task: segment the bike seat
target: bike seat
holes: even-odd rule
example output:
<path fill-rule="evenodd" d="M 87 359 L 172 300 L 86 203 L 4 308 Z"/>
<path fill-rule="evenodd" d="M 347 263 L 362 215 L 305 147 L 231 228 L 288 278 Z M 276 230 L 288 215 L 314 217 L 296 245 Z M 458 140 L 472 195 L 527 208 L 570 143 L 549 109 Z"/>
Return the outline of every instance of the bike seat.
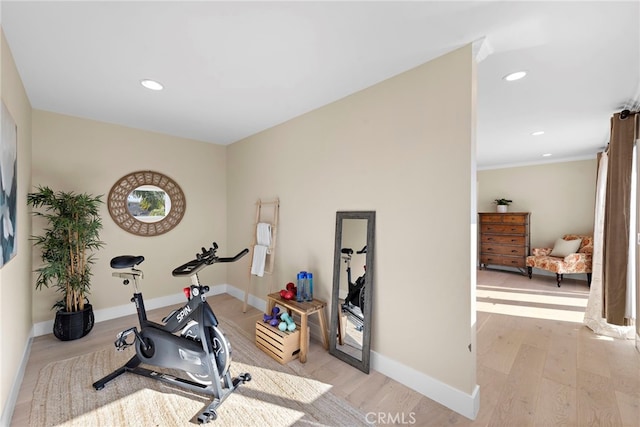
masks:
<path fill-rule="evenodd" d="M 110 264 L 112 268 L 120 269 L 125 268 L 131 268 L 142 263 L 144 260 L 144 256 L 121 255 L 123 256 L 118 256 L 111 259 Z"/>
<path fill-rule="evenodd" d="M 350 255 L 353 254 L 353 249 L 349 248 L 342 248 L 341 251 L 341 253 Z"/>

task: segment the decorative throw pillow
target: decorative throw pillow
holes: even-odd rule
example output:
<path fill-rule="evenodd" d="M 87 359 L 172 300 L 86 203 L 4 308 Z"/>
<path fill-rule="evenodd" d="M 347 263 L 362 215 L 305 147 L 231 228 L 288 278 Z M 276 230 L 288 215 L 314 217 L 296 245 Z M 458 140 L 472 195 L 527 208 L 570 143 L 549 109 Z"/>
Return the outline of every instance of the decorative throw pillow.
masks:
<path fill-rule="evenodd" d="M 556 240 L 553 250 L 549 256 L 561 257 L 563 258 L 570 254 L 577 253 L 578 250 L 582 241 L 581 239 L 567 240 L 560 238 Z"/>

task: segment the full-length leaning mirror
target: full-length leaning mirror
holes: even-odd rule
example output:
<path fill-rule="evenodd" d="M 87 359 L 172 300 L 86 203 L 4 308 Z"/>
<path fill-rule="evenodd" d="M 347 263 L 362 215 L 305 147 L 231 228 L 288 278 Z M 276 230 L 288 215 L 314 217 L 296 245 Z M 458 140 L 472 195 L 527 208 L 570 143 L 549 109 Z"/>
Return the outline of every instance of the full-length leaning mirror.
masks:
<path fill-rule="evenodd" d="M 371 318 L 372 314 L 375 234 L 375 211 L 345 211 L 336 213 L 336 226 L 333 283 L 330 330 L 330 354 L 369 374 L 370 358 Z"/>

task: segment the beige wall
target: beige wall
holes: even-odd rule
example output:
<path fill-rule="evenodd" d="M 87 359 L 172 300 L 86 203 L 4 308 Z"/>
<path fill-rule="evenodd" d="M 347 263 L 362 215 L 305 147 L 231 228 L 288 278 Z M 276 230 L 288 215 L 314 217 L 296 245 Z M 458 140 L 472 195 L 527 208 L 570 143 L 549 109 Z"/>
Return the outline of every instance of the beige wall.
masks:
<path fill-rule="evenodd" d="M 478 171 L 478 212 L 496 211 L 492 200 L 504 197 L 513 201 L 508 210 L 515 212 L 531 212 L 530 238 L 532 247 L 552 247 L 556 239 L 567 233 L 593 234 L 596 176 L 596 158 L 592 160 L 586 160 L 489 170 Z"/>
<path fill-rule="evenodd" d="M 235 247 L 251 243 L 256 199 L 279 196 L 281 201 L 275 281 L 278 288 L 295 279 L 295 273 L 303 269 L 314 272 L 314 290 L 318 298 L 329 300 L 331 290 L 335 215 L 337 210 L 375 210 L 377 217 L 372 347 L 375 352 L 467 393 L 475 387 L 475 351 L 467 350 L 476 331 L 471 318 L 470 216 L 475 207 L 471 203 L 472 164 L 475 160 L 473 129 L 475 70 L 470 47 L 465 47 L 331 104 L 231 145 L 228 150 L 228 231 L 231 245 Z M 247 279 L 248 260 L 229 268 L 229 279 L 233 284 Z M 267 292 L 266 280 L 254 280 L 250 293 L 264 299 Z"/>
<path fill-rule="evenodd" d="M 6 407 L 22 362 L 32 324 L 31 319 L 31 264 L 29 235 L 31 234 L 31 220 L 26 207 L 26 194 L 30 188 L 31 170 L 31 107 L 9 48 L 2 33 L 0 38 L 1 78 L 1 97 L 17 126 L 17 174 L 18 178 L 17 195 L 17 255 L 0 269 L 0 338 L 1 342 L 0 359 L 0 409 L 2 414 L 0 425 L 10 416 Z"/>
<path fill-rule="evenodd" d="M 182 222 L 174 229 L 163 235 L 151 237 L 136 236 L 122 230 L 112 221 L 105 204 L 101 212 L 104 226 L 101 236 L 106 245 L 97 255 L 98 260 L 94 267 L 90 299 L 96 310 L 128 304 L 134 288 L 122 286 L 121 282 L 111 276 L 109 261 L 114 256 L 125 254 L 144 255 L 146 259 L 141 267 L 145 275 L 142 286 L 145 299 L 181 293 L 182 286 L 190 284 L 188 280 L 171 277 L 172 269 L 194 257 L 201 247 L 210 245 L 214 240 L 220 244 L 222 254 L 227 253 L 226 160 L 225 147 L 63 115 L 33 110 L 33 185 L 47 185 L 56 190 L 69 190 L 104 195 L 105 202 L 112 185 L 124 175 L 139 170 L 154 170 L 169 176 L 181 186 L 186 198 L 186 211 Z M 33 293 L 33 323 L 52 319 L 54 315 L 50 308 L 57 298 L 52 289 Z M 202 282 L 211 285 L 226 283 L 226 266 L 220 265 L 203 270 L 200 276 Z M 34 251 L 34 268 L 40 264 L 39 253 Z M 38 233 L 40 224 L 35 221 L 33 233 Z"/>
<path fill-rule="evenodd" d="M 331 286 L 335 214 L 337 210 L 377 210 L 373 351 L 468 394 L 475 388 L 475 353 L 466 349 L 476 336 L 471 309 L 472 267 L 468 256 L 471 239 L 472 190 L 475 71 L 469 46 L 370 88 L 233 145 L 227 148 L 43 111 L 31 111 L 33 148 L 31 178 L 32 185 L 48 185 L 56 189 L 107 195 L 112 184 L 122 176 L 135 170 L 158 170 L 179 182 L 188 200 L 184 221 L 167 235 L 148 238 L 130 235 L 116 227 L 103 207 L 105 248 L 99 253 L 94 272 L 91 300 L 97 310 L 128 304 L 131 292 L 110 276 L 109 258 L 124 253 L 145 254 L 143 290 L 147 299 L 178 293 L 184 282 L 170 276 L 171 268 L 191 258 L 198 248 L 216 239 L 225 253 L 234 253 L 251 243 L 256 198 L 281 197 L 281 209 L 275 289 L 292 280 L 301 268 L 314 272 L 316 296 L 329 300 Z M 33 292 L 32 313 L 29 306 L 33 283 L 31 270 L 40 264 L 36 251 L 32 263 L 23 266 L 25 335 L 19 338 L 17 348 L 24 346 L 31 324 L 53 319 L 50 307 L 57 297 L 52 291 Z M 248 258 L 226 270 L 222 267 L 204 271 L 203 281 L 210 284 L 228 283 L 241 288 L 248 282 Z M 251 292 L 263 300 L 266 294 L 265 283 L 255 279 Z M 1 363 L 14 371 L 22 355 L 18 349 L 13 364 Z M 30 225 L 31 217 L 23 211 L 24 223 Z M 23 196 L 31 189 L 26 178 Z M 31 244 L 22 245 L 26 258 Z M 448 200 L 447 209 L 441 208 L 440 200 Z M 41 226 L 36 220 L 33 231 L 37 233 Z"/>

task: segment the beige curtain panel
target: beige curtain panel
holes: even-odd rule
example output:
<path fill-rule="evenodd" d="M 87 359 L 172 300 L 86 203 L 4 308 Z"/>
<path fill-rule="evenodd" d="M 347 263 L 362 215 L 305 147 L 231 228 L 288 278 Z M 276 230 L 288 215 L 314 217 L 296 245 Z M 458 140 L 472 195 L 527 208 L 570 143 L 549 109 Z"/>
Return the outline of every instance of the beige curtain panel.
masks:
<path fill-rule="evenodd" d="M 603 280 L 603 317 L 610 323 L 616 325 L 626 325 L 628 321 L 625 317 L 627 277 L 628 273 L 628 257 L 630 221 L 630 198 L 633 155 L 633 147 L 638 134 L 638 114 L 631 114 L 623 120 L 617 112 L 611 119 L 611 137 L 609 147 L 609 160 L 605 214 L 603 259 L 604 257 Z"/>

